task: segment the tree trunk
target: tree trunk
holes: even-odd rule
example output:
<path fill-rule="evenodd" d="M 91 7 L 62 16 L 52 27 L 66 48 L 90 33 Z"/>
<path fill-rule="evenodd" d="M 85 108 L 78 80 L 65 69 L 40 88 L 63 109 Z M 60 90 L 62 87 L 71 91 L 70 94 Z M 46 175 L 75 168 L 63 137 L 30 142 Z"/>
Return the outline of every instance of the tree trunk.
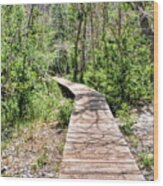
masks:
<path fill-rule="evenodd" d="M 93 15 L 93 11 L 92 4 L 90 4 L 91 12 L 90 20 L 91 24 L 91 38 L 92 52 L 92 58 L 94 71 L 95 74 L 96 68 L 95 59 L 95 55 L 94 48 L 95 50 L 94 41 L 94 26 Z"/>
<path fill-rule="evenodd" d="M 83 32 L 82 47 L 82 54 L 81 69 L 80 82 L 83 82 L 83 78 L 85 69 L 86 61 L 86 43 L 85 45 L 86 41 L 86 32 L 87 18 L 87 14 L 85 9 L 84 11 L 84 19 Z"/>
<path fill-rule="evenodd" d="M 148 37 L 151 42 L 150 48 L 151 52 L 152 59 L 154 59 L 153 56 L 154 58 L 153 52 L 154 54 L 154 33 L 151 28 L 149 23 L 149 19 L 147 14 L 145 10 L 145 8 L 143 2 L 135 2 L 134 5 L 135 5 L 135 9 L 137 10 L 139 14 L 139 18 L 142 31 L 143 34 Z"/>
<path fill-rule="evenodd" d="M 79 12 L 79 22 L 78 26 L 77 35 L 75 43 L 75 47 L 74 58 L 74 64 L 75 62 L 74 67 L 74 71 L 73 78 L 75 82 L 77 80 L 78 70 L 78 46 L 81 30 L 83 20 L 83 16 L 82 12 Z"/>

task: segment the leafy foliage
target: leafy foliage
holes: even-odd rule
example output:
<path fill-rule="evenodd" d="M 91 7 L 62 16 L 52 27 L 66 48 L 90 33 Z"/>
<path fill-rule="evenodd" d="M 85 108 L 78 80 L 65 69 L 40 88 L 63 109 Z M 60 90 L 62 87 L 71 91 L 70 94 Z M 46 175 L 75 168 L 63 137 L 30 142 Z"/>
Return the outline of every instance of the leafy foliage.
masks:
<path fill-rule="evenodd" d="M 142 154 L 139 154 L 139 160 L 141 164 L 143 167 L 144 169 L 145 167 L 145 169 L 150 171 L 153 167 L 154 163 L 154 160 L 153 155 L 148 153 L 149 154 L 144 153 L 140 153 Z"/>
<path fill-rule="evenodd" d="M 61 105 L 63 98 L 57 85 L 51 81 L 47 80 L 48 74 L 63 76 L 67 77 L 75 81 L 84 83 L 94 88 L 104 94 L 114 114 L 118 112 L 120 117 L 126 118 L 125 121 L 124 131 L 130 133 L 131 127 L 133 122 L 129 115 L 125 115 L 126 110 L 125 105 L 134 106 L 143 101 L 152 101 L 153 95 L 153 2 L 147 2 L 137 3 L 132 2 L 128 3 L 90 3 L 42 5 L 3 5 L 2 8 L 2 132 L 7 137 L 10 129 L 15 127 L 19 123 L 40 119 L 46 121 L 53 120 L 57 117 L 62 125 L 67 124 L 72 108 L 71 100 Z M 55 117 L 54 110 L 59 110 L 59 113 Z"/>
<path fill-rule="evenodd" d="M 122 107 L 122 109 L 117 111 L 116 114 L 116 115 L 121 121 L 123 125 L 120 127 L 121 131 L 126 135 L 131 135 L 132 133 L 132 127 L 136 120 L 134 116 L 130 113 L 130 109 L 128 105 L 125 103 L 123 103 L 121 107 Z"/>
<path fill-rule="evenodd" d="M 60 105 L 58 109 L 59 109 L 59 111 L 57 117 L 57 118 L 59 122 L 63 128 L 67 126 L 69 120 L 73 107 L 72 100 L 65 100 L 64 103 L 64 105 Z"/>
<path fill-rule="evenodd" d="M 51 60 L 51 55 L 48 48 L 49 46 L 49 40 L 47 36 L 50 27 L 49 26 L 48 12 L 42 12 L 41 6 L 37 5 L 28 5 L 30 6 L 18 5 L 14 6 L 8 5 L 4 5 L 2 8 L 2 138 L 8 139 L 13 128 L 18 127 L 24 123 L 35 120 L 52 121 L 57 119 L 57 115 L 54 111 L 58 108 L 60 103 L 63 98 L 59 88 L 55 82 L 49 78 L 48 73 Z"/>
<path fill-rule="evenodd" d="M 39 157 L 38 158 L 35 163 L 34 161 L 31 166 L 33 170 L 36 170 L 43 167 L 44 166 L 49 163 L 48 154 L 45 153 L 43 154 Z"/>

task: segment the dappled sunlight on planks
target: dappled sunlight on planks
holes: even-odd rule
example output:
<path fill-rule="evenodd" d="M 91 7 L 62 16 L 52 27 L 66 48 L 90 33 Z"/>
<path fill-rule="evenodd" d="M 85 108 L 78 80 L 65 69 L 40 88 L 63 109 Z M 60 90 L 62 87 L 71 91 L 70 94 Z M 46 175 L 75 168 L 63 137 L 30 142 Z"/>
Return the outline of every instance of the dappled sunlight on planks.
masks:
<path fill-rule="evenodd" d="M 75 97 L 75 107 L 70 119 L 66 142 L 64 149 L 63 159 L 61 165 L 60 174 L 60 178 L 67 178 L 90 179 L 110 179 L 121 180 L 125 179 L 130 180 L 145 180 L 139 169 L 129 149 L 128 145 L 119 129 L 118 125 L 116 123 L 109 107 L 106 101 L 104 96 L 96 91 L 84 85 L 71 82 L 62 78 L 54 78 L 60 85 L 67 88 Z"/>

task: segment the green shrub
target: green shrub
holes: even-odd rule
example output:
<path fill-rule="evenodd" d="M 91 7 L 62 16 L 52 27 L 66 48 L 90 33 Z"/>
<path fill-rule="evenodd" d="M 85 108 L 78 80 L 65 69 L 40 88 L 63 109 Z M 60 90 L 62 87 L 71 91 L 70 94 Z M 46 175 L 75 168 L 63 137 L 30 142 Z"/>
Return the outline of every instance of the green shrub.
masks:
<path fill-rule="evenodd" d="M 140 154 L 139 155 L 139 159 L 140 163 L 142 166 L 144 168 L 149 171 L 152 170 L 152 169 L 154 165 L 154 163 L 153 154 L 147 153 L 142 153 Z"/>
<path fill-rule="evenodd" d="M 55 111 L 58 107 L 62 99 L 62 95 L 60 90 L 58 86 L 54 81 L 55 80 L 49 80 L 51 81 L 46 81 L 38 85 L 37 85 L 36 89 L 34 93 L 30 98 L 30 102 L 28 115 L 30 116 L 30 119 L 40 119 L 44 121 L 51 121 L 55 119 L 56 117 Z"/>
<path fill-rule="evenodd" d="M 18 127 L 22 127 L 27 123 L 31 123 L 35 120 L 39 120 L 43 122 L 53 121 L 57 119 L 57 113 L 58 107 L 60 107 L 61 102 L 63 99 L 60 88 L 58 86 L 54 80 L 45 80 L 41 82 L 37 82 L 37 83 L 34 89 L 28 93 L 28 103 L 26 104 L 26 108 L 24 116 L 20 118 L 19 113 L 20 109 L 18 103 L 18 97 L 12 97 L 10 98 L 6 101 L 2 102 L 2 137 L 3 139 L 7 138 L 6 139 L 10 137 L 13 130 Z"/>
<path fill-rule="evenodd" d="M 57 117 L 57 119 L 61 125 L 63 129 L 64 128 L 67 127 L 67 126 L 69 122 L 70 116 L 72 112 L 73 106 L 72 100 L 64 100 L 64 104 L 60 105 L 58 109 L 59 109 Z"/>
<path fill-rule="evenodd" d="M 125 103 L 123 103 L 121 107 L 121 110 L 119 110 L 116 112 L 116 116 L 119 118 L 122 123 L 122 126 L 120 126 L 121 131 L 126 135 L 131 135 L 133 133 L 132 128 L 132 127 L 135 122 L 135 118 L 130 112 L 130 107 Z"/>
<path fill-rule="evenodd" d="M 46 153 L 42 153 L 44 154 L 40 155 L 36 161 L 32 163 L 31 168 L 36 171 L 37 169 L 42 168 L 47 164 L 49 163 L 49 159 L 47 154 Z"/>

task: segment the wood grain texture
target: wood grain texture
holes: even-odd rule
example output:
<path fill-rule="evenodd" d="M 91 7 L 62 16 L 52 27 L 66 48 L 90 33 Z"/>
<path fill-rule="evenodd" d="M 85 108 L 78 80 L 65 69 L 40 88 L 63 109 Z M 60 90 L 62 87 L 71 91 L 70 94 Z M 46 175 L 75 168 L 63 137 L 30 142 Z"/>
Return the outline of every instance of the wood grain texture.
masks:
<path fill-rule="evenodd" d="M 131 180 L 145 180 L 139 169 L 120 130 L 116 122 L 106 101 L 104 96 L 96 91 L 84 85 L 70 82 L 70 81 L 60 78 L 55 78 L 56 81 L 62 86 L 66 87 L 74 94 L 75 98 L 75 107 L 73 113 L 71 114 L 66 141 L 64 149 L 63 158 L 61 165 L 60 172 L 60 178 L 65 178 L 92 179 L 98 179 Z"/>

